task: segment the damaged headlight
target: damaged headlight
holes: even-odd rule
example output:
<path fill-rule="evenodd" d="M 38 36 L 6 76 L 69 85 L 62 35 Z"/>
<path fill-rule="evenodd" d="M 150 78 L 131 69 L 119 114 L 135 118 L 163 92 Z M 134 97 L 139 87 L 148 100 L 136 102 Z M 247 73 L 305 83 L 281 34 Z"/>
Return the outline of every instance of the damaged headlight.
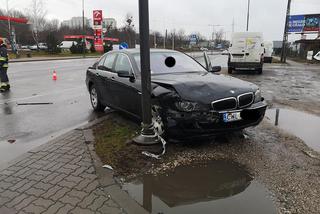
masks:
<path fill-rule="evenodd" d="M 175 105 L 176 107 L 179 111 L 190 112 L 199 110 L 200 108 L 198 104 L 198 103 L 191 102 L 185 101 L 178 101 L 180 102 L 176 102 Z"/>
<path fill-rule="evenodd" d="M 255 93 L 255 98 L 254 103 L 256 103 L 262 101 L 262 98 L 261 91 L 259 88 Z"/>

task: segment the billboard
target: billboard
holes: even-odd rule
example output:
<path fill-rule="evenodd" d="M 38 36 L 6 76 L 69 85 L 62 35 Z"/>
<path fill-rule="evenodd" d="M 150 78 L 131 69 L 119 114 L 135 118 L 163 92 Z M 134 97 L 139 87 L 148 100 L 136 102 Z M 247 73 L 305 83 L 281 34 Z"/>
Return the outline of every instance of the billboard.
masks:
<path fill-rule="evenodd" d="M 315 32 L 319 32 L 320 30 L 320 14 L 311 14 L 309 15 L 295 15 L 289 16 L 289 27 L 288 32 L 291 33 L 296 33 Z"/>

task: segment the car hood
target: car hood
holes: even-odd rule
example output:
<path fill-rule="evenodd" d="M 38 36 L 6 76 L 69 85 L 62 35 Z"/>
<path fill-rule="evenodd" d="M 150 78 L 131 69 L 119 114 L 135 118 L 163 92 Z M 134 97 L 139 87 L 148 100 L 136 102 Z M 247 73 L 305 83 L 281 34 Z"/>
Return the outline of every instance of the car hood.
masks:
<path fill-rule="evenodd" d="M 183 100 L 193 101 L 205 104 L 209 104 L 213 101 L 221 99 L 228 97 L 236 97 L 241 94 L 251 92 L 255 92 L 258 88 L 256 85 L 230 76 L 220 75 L 212 73 L 200 73 L 202 72 L 194 73 L 180 73 L 170 74 L 152 75 L 152 82 L 166 88 L 174 88 L 179 95 Z"/>

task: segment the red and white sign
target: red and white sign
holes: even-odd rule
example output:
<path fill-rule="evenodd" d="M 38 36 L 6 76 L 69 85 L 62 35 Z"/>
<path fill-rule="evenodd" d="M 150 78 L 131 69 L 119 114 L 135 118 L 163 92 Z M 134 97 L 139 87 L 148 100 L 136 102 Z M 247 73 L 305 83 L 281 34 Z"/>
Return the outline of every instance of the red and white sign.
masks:
<path fill-rule="evenodd" d="M 93 19 L 95 23 L 97 21 L 100 22 L 98 21 L 102 22 L 103 18 L 102 14 L 102 10 L 94 10 L 93 13 Z"/>
<path fill-rule="evenodd" d="M 94 10 L 93 13 L 93 18 L 94 24 L 93 22 L 94 36 L 94 45 L 97 52 L 104 52 L 103 41 L 102 24 L 103 18 L 103 14 L 102 10 Z"/>

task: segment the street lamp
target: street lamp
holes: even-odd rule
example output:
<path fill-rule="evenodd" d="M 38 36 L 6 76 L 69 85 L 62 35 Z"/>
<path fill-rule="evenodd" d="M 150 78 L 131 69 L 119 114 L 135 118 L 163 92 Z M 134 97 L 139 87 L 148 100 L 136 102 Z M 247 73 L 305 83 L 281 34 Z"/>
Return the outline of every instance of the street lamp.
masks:
<path fill-rule="evenodd" d="M 82 34 L 83 34 L 82 42 L 83 52 L 83 58 L 85 58 L 86 45 L 85 38 L 85 24 L 84 9 L 84 0 L 82 0 L 82 25 L 83 29 L 81 30 L 83 30 Z"/>
<path fill-rule="evenodd" d="M 142 102 L 142 118 L 143 118 L 141 134 L 132 140 L 136 143 L 143 145 L 152 145 L 158 143 L 158 137 L 155 132 L 152 120 L 151 103 L 151 80 L 150 57 L 149 30 L 149 9 L 148 0 L 139 0 L 139 20 L 140 46 L 141 76 L 142 96 L 141 94 Z"/>
<path fill-rule="evenodd" d="M 246 31 L 249 31 L 249 26 L 250 12 L 250 0 L 248 0 L 248 4 L 247 15 L 247 24 Z"/>

